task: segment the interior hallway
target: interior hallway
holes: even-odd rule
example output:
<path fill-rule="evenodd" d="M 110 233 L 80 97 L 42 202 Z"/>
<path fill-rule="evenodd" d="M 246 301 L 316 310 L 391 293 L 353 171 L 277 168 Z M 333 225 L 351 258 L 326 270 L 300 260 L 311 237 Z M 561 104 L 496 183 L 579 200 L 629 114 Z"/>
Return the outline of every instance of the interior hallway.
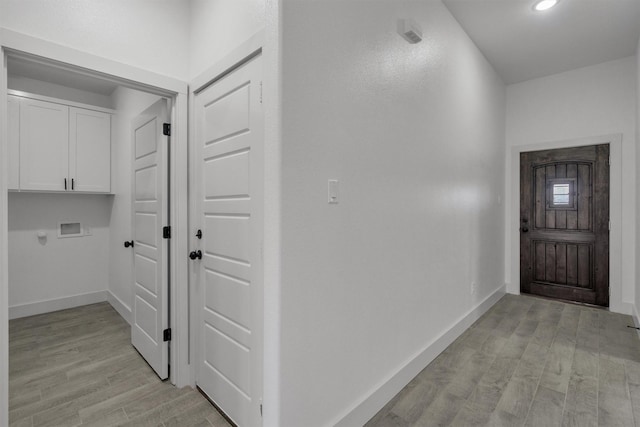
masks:
<path fill-rule="evenodd" d="M 473 426 L 478 425 L 501 426 L 640 426 L 640 341 L 635 329 L 627 328 L 634 323 L 631 317 L 599 309 L 525 296 L 506 295 L 415 378 L 370 421 L 366 426 Z"/>
<path fill-rule="evenodd" d="M 11 427 L 64 426 L 148 426 L 169 427 L 204 426 L 225 427 L 230 426 L 200 393 L 189 388 L 177 389 L 168 382 L 162 382 L 131 345 L 130 327 L 107 302 L 10 321 L 10 383 L 9 418 Z"/>

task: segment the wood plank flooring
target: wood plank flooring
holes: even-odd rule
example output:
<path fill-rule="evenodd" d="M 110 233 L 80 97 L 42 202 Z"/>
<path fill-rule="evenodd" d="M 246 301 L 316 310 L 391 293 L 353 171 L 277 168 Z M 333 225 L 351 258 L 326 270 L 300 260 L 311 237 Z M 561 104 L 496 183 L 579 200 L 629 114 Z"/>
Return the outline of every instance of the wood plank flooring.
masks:
<path fill-rule="evenodd" d="M 626 327 L 633 324 L 633 318 L 599 309 L 525 296 L 506 295 L 392 399 L 366 426 L 370 427 L 443 426 L 640 426 L 640 342 L 636 330 Z"/>
<path fill-rule="evenodd" d="M 101 303 L 10 321 L 10 380 L 9 418 L 11 427 L 71 426 L 124 426 L 185 427 L 189 426 L 226 427 L 230 426 L 207 400 L 199 393 L 188 387 L 179 390 L 167 382 L 162 382 L 130 344 L 130 327 L 108 303 Z"/>

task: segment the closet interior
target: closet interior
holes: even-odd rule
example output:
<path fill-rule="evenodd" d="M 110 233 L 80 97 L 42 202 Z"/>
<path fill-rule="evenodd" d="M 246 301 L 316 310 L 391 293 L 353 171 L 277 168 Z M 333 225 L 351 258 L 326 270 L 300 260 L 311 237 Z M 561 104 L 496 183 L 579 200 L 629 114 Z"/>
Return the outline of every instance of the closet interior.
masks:
<path fill-rule="evenodd" d="M 132 302 L 133 266 L 133 251 L 123 243 L 133 239 L 132 208 L 132 120 L 161 97 L 157 95 L 141 91 L 113 79 L 38 58 L 16 54 L 8 57 L 9 235 L 9 316 L 13 319 L 107 300 L 130 323 Z"/>

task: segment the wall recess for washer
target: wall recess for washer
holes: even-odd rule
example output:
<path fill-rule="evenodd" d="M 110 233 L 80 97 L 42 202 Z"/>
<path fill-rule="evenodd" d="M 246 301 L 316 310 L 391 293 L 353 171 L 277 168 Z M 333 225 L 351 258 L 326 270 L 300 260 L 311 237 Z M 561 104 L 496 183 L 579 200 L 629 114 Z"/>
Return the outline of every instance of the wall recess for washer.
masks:
<path fill-rule="evenodd" d="M 58 238 L 78 237 L 82 237 L 84 233 L 83 232 L 83 228 L 81 222 L 59 222 L 58 225 Z"/>

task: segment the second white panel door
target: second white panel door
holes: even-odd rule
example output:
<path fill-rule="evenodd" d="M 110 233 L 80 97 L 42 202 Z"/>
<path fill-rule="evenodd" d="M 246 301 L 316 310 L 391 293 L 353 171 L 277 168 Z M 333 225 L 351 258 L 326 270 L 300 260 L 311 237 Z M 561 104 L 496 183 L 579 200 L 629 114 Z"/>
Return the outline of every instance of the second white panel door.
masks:
<path fill-rule="evenodd" d="M 261 245 L 263 232 L 263 116 L 260 98 L 261 72 L 261 57 L 257 56 L 197 94 L 195 100 L 195 160 L 196 176 L 191 195 L 197 202 L 197 227 L 202 230 L 202 240 L 193 240 L 196 248 L 201 251 L 201 259 L 194 257 L 197 299 L 198 331 L 196 364 L 197 386 L 240 427 L 260 426 L 260 402 L 262 394 L 262 273 Z"/>
<path fill-rule="evenodd" d="M 168 240 L 163 238 L 163 226 L 167 225 L 168 215 L 168 138 L 162 133 L 163 123 L 168 117 L 165 100 L 160 100 L 145 111 L 133 121 L 133 146 L 132 150 L 133 162 L 133 190 L 134 272 L 134 298 L 132 310 L 132 343 L 162 380 L 169 377 L 169 343 L 164 340 L 163 333 L 168 327 Z"/>

